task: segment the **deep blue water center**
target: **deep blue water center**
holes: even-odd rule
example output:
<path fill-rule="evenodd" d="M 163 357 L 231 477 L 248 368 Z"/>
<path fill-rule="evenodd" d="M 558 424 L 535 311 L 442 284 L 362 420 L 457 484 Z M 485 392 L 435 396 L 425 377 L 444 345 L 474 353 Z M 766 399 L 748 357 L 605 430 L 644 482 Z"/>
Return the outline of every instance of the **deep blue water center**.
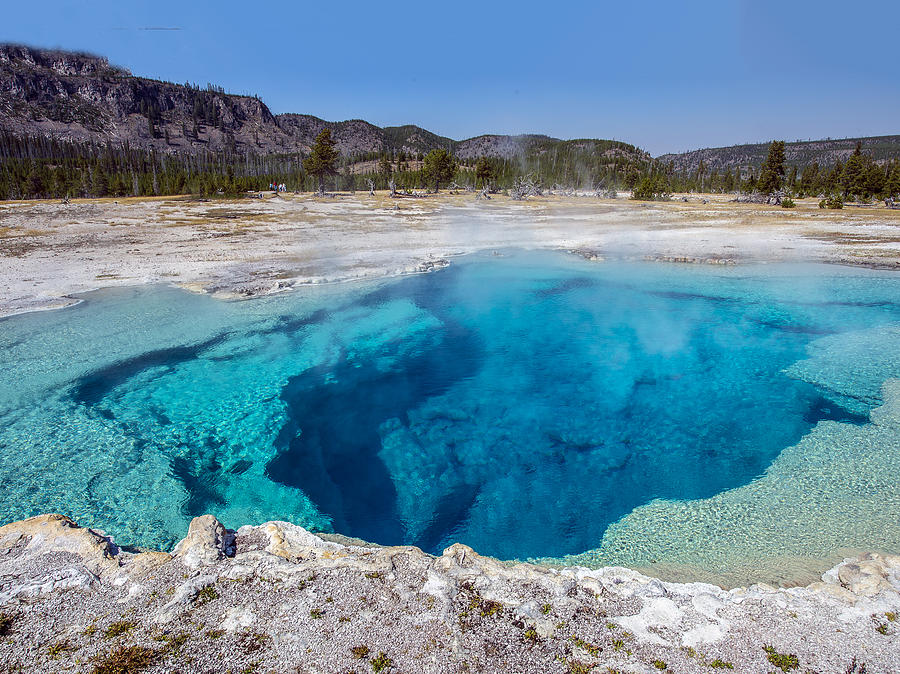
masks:
<path fill-rule="evenodd" d="M 503 559 L 556 556 L 596 549 L 609 525 L 653 498 L 696 499 L 748 483 L 822 419 L 864 424 L 870 404 L 850 404 L 832 392 L 784 374 L 815 339 L 859 328 L 900 322 L 900 281 L 874 272 L 812 266 L 725 268 L 586 262 L 560 253 L 513 252 L 465 258 L 441 272 L 372 284 L 311 290 L 232 304 L 161 287 L 98 292 L 73 309 L 0 321 L 0 401 L 1 517 L 4 521 L 56 509 L 107 530 L 124 543 L 169 544 L 183 535 L 190 517 L 212 511 L 232 526 L 269 519 L 283 519 L 384 544 L 413 544 L 435 553 L 456 540 Z"/>

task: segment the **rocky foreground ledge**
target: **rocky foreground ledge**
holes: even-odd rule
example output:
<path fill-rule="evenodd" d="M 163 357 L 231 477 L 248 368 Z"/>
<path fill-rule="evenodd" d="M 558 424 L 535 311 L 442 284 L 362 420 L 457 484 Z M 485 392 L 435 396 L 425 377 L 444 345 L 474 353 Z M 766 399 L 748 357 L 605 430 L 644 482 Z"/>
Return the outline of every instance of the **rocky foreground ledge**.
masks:
<path fill-rule="evenodd" d="M 510 567 L 456 543 L 437 558 L 412 547 L 367 547 L 326 540 L 285 521 L 228 531 L 212 516 L 197 517 L 173 553 L 121 550 L 110 539 L 61 515 L 44 515 L 0 527 L 0 672 L 49 671 L 112 673 L 137 672 L 573 672 L 800 672 L 874 674 L 900 671 L 900 556 L 865 555 L 838 565 L 810 587 L 781 589 L 760 585 L 726 591 L 710 584 L 668 584 L 623 568 L 545 568 L 522 564 Z"/>

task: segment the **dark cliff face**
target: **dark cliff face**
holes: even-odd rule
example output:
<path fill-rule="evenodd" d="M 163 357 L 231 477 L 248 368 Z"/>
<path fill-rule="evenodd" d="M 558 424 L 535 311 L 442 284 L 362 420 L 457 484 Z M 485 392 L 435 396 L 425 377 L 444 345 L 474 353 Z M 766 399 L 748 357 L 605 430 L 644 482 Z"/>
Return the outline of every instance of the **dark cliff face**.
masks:
<path fill-rule="evenodd" d="M 0 66 L 18 69 L 23 71 L 29 69 L 50 70 L 61 76 L 130 76 L 130 71 L 110 64 L 105 58 L 89 54 L 56 50 L 37 49 L 22 45 L 0 45 Z"/>
<path fill-rule="evenodd" d="M 330 127 L 340 152 L 347 156 L 390 149 L 421 153 L 453 142 L 414 126 L 400 127 L 387 131 L 362 120 L 329 122 L 310 115 L 292 114 L 274 115 L 259 98 L 227 94 L 217 89 L 201 90 L 188 86 L 135 77 L 129 71 L 110 65 L 106 59 L 85 54 L 37 49 L 15 45 L 0 45 L 0 128 L 18 134 L 48 135 L 74 140 L 118 141 L 166 152 L 189 153 L 206 150 L 230 150 L 263 154 L 290 152 L 308 152 L 318 132 Z"/>
<path fill-rule="evenodd" d="M 262 154 L 308 152 L 319 132 L 330 127 L 340 152 L 347 156 L 386 150 L 403 150 L 409 153 L 422 152 L 454 142 L 413 126 L 398 127 L 388 131 L 359 119 L 332 123 L 310 115 L 294 114 L 274 115 L 259 98 L 227 94 L 217 89 L 202 90 L 183 85 L 135 77 L 129 71 L 110 65 L 106 59 L 85 54 L 39 49 L 15 45 L 0 45 L 0 128 L 18 134 L 36 134 L 75 140 L 127 142 L 134 147 L 150 147 L 163 152 L 187 153 L 226 150 Z"/>
<path fill-rule="evenodd" d="M 132 76 L 128 71 L 110 65 L 105 59 L 87 55 L 14 46 L 0 46 L 0 127 L 19 134 L 30 133 L 82 140 L 112 140 L 174 152 L 231 149 L 264 152 L 296 151 L 300 142 L 279 129 L 274 116 L 259 99 L 194 88 Z"/>

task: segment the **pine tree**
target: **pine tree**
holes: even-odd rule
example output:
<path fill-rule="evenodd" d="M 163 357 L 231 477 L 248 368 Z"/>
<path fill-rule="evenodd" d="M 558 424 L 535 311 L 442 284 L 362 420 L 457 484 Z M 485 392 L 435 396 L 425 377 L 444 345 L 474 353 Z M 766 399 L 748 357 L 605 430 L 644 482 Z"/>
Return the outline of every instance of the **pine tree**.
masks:
<path fill-rule="evenodd" d="M 496 178 L 495 172 L 488 159 L 484 157 L 481 157 L 476 161 L 475 172 L 476 181 L 480 182 L 482 186 L 486 188 L 489 187 Z"/>
<path fill-rule="evenodd" d="M 722 184 L 722 192 L 730 192 L 734 190 L 734 183 L 735 179 L 730 169 L 729 168 L 723 179 Z"/>
<path fill-rule="evenodd" d="M 791 166 L 788 172 L 786 183 L 787 186 L 791 191 L 795 191 L 797 186 L 797 175 L 798 171 L 796 166 Z"/>
<path fill-rule="evenodd" d="M 760 175 L 756 185 L 756 190 L 763 194 L 770 194 L 781 188 L 785 173 L 785 145 L 784 141 L 773 141 L 770 145 L 767 157 L 762 167 Z"/>
<path fill-rule="evenodd" d="M 457 166 L 454 159 L 447 150 L 441 149 L 436 149 L 429 152 L 424 158 L 423 174 L 427 182 L 434 184 L 434 191 L 438 193 L 441 182 L 447 182 L 453 179 Z"/>
<path fill-rule="evenodd" d="M 865 169 L 861 147 L 861 143 L 857 142 L 856 147 L 853 153 L 848 159 L 840 176 L 840 184 L 842 188 L 845 199 L 851 195 L 862 196 L 864 191 L 865 173 Z"/>
<path fill-rule="evenodd" d="M 336 167 L 339 156 L 335 142 L 332 138 L 331 129 L 325 128 L 317 135 L 309 157 L 302 163 L 306 172 L 318 179 L 318 188 L 320 195 L 325 193 L 325 177 L 329 175 L 335 175 L 337 171 Z"/>
<path fill-rule="evenodd" d="M 800 183 L 800 191 L 805 195 L 817 195 L 819 192 L 819 166 L 816 161 L 804 167 Z"/>
<path fill-rule="evenodd" d="M 883 169 L 870 159 L 865 174 L 865 189 L 867 195 L 877 195 L 883 193 L 886 183 L 886 176 Z"/>
<path fill-rule="evenodd" d="M 884 191 L 888 197 L 900 197 L 900 162 L 894 162 L 887 179 L 886 185 Z"/>
<path fill-rule="evenodd" d="M 828 173 L 824 177 L 822 188 L 822 192 L 827 195 L 832 194 L 838 189 L 844 166 L 840 160 L 837 160 Z"/>
<path fill-rule="evenodd" d="M 393 169 L 389 154 L 384 154 L 381 159 L 378 165 L 378 172 L 382 177 L 386 184 L 390 179 Z"/>
<path fill-rule="evenodd" d="M 107 196 L 109 190 L 108 187 L 108 179 L 102 167 L 98 167 L 93 173 L 91 185 L 92 196 L 103 197 Z"/>

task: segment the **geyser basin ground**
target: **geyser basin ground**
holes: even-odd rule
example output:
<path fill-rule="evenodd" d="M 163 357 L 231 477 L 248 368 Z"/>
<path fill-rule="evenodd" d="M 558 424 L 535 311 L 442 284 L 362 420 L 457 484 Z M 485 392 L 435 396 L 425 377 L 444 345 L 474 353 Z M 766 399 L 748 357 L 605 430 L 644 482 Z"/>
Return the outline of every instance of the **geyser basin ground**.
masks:
<path fill-rule="evenodd" d="M 755 567 L 757 579 L 796 580 L 805 559 L 826 560 L 841 548 L 900 550 L 900 472 L 896 468 L 900 420 L 892 378 L 900 375 L 900 278 L 885 272 L 816 265 L 721 267 L 587 262 L 558 253 L 512 252 L 463 258 L 444 271 L 385 282 L 321 287 L 244 302 L 225 302 L 164 287 L 98 291 L 65 311 L 17 316 L 0 322 L 0 521 L 56 510 L 113 534 L 119 543 L 166 546 L 183 536 L 191 516 L 211 512 L 230 526 L 279 519 L 387 544 L 410 543 L 435 552 L 456 540 L 500 558 L 560 558 L 579 563 L 669 567 L 720 578 Z"/>

